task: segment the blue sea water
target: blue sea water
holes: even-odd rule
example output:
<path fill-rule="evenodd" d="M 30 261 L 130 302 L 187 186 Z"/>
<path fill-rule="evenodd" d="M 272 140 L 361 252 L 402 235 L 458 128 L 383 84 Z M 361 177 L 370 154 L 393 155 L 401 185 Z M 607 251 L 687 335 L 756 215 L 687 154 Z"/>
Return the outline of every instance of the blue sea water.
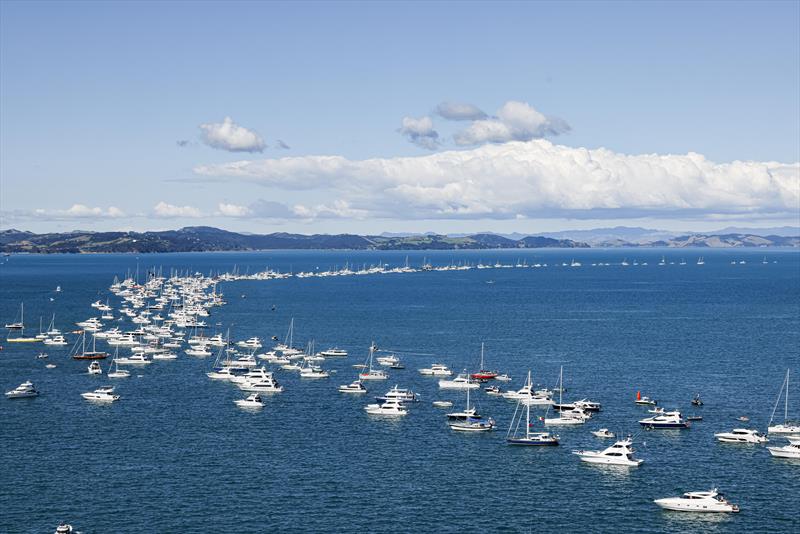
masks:
<path fill-rule="evenodd" d="M 296 271 L 377 262 L 444 265 L 457 262 L 549 263 L 546 269 L 519 268 L 221 283 L 228 305 L 215 309 L 208 321 L 238 338 L 282 336 L 294 317 L 296 346 L 314 338 L 318 348 L 336 345 L 350 350 L 350 357 L 324 362 L 336 372 L 329 380 L 302 381 L 295 373 L 276 371 L 285 392 L 265 397 L 267 406 L 259 413 L 244 413 L 232 401 L 244 395 L 232 385 L 209 380 L 205 374 L 213 362 L 182 355 L 178 361 L 154 363 L 115 385 L 122 399 L 108 407 L 84 402 L 79 395 L 109 381 L 86 374 L 86 362 L 71 361 L 66 349 L 47 348 L 49 360 L 35 359 L 42 346 L 5 344 L 0 356 L 0 387 L 5 391 L 30 378 L 43 393 L 38 399 L 0 401 L 0 532 L 52 532 L 61 519 L 85 533 L 322 531 L 481 532 L 800 532 L 800 462 L 772 458 L 762 446 L 723 445 L 712 434 L 744 425 L 735 417 L 749 415 L 750 425 L 764 431 L 787 368 L 793 369 L 790 414 L 800 418 L 800 254 L 795 250 L 598 250 L 413 252 L 289 251 L 205 254 L 10 256 L 0 266 L 0 321 L 12 322 L 23 300 L 27 327 L 36 331 L 40 316 L 66 331 L 95 312 L 88 303 L 107 298 L 113 276 L 160 267 L 203 272 L 273 268 Z M 584 426 L 557 429 L 562 445 L 545 449 L 507 447 L 503 441 L 515 404 L 478 393 L 474 397 L 481 412 L 496 419 L 500 428 L 492 434 L 462 435 L 449 430 L 435 399 L 464 403 L 463 393 L 439 391 L 436 380 L 419 375 L 416 369 L 440 360 L 456 370 L 477 368 L 481 342 L 485 342 L 487 365 L 514 376 L 508 387 L 519 388 L 530 368 L 535 382 L 554 387 L 563 365 L 568 399 L 588 397 L 603 403 L 603 410 Z M 571 450 L 607 446 L 588 432 L 600 427 L 637 434 L 635 449 L 645 463 L 638 469 L 623 470 L 582 464 Z M 708 517 L 660 511 L 653 499 L 717 486 L 742 507 L 741 514 Z M 353 380 L 371 342 L 400 351 L 407 370 L 390 370 L 390 381 L 370 384 L 367 398 L 339 394 L 335 387 Z M 640 432 L 637 422 L 647 411 L 632 402 L 638 390 L 666 406 L 705 417 L 687 430 Z M 421 399 L 401 421 L 379 420 L 366 415 L 361 406 L 396 383 L 419 392 Z M 701 392 L 706 406 L 692 409 L 690 399 Z M 574 259 L 583 263 L 579 268 L 553 266 Z M 619 266 L 624 257 L 649 265 Z M 657 266 L 662 254 L 674 264 Z M 612 266 L 592 267 L 591 262 L 611 262 Z M 707 265 L 694 264 L 702 253 Z"/>

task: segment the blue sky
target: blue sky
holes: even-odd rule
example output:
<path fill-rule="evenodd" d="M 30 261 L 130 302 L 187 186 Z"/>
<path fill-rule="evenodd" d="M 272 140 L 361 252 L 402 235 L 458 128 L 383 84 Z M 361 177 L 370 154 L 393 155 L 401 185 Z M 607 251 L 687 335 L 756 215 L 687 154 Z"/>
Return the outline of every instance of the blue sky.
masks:
<path fill-rule="evenodd" d="M 800 223 L 800 2 L 553 3 L 148 3 L 4 2 L 0 13 L 0 226 L 37 230 L 102 229 L 160 229 L 202 224 L 247 231 L 339 232 L 496 230 L 529 232 L 621 224 L 655 226 L 671 229 L 709 229 L 736 224 L 759 226 Z M 469 104 L 485 112 L 484 118 L 453 122 L 434 112 L 441 102 Z"/>

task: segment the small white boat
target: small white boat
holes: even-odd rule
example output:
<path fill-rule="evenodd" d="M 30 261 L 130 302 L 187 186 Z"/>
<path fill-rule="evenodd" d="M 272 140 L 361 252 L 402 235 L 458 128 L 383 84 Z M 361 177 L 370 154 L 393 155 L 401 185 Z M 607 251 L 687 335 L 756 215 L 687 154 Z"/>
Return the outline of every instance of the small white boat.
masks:
<path fill-rule="evenodd" d="M 448 425 L 453 431 L 468 432 L 485 432 L 492 431 L 495 426 L 494 420 L 490 418 L 488 420 L 467 418 L 463 420 L 454 420 L 449 422 Z"/>
<path fill-rule="evenodd" d="M 83 393 L 80 395 L 88 401 L 110 403 L 119 400 L 120 396 L 115 394 L 114 393 L 114 386 L 106 386 L 97 389 L 91 392 Z"/>
<path fill-rule="evenodd" d="M 213 354 L 204 346 L 196 345 L 186 350 L 185 353 L 190 356 L 199 357 L 207 357 Z"/>
<path fill-rule="evenodd" d="M 261 396 L 257 393 L 253 393 L 245 399 L 239 399 L 234 401 L 236 405 L 242 408 L 263 408 L 264 405 Z"/>
<path fill-rule="evenodd" d="M 73 527 L 69 524 L 61 522 L 57 527 L 55 531 L 55 534 L 73 534 Z M 58 290 L 56 291 L 60 291 L 60 287 L 56 289 Z"/>
<path fill-rule="evenodd" d="M 339 386 L 338 391 L 342 393 L 351 393 L 358 394 L 367 392 L 367 389 L 359 379 L 349 384 Z"/>
<path fill-rule="evenodd" d="M 55 336 L 43 339 L 43 343 L 46 345 L 57 346 L 64 346 L 69 345 L 63 335 L 55 335 Z"/>
<path fill-rule="evenodd" d="M 434 363 L 428 368 L 424 368 L 418 369 L 419 373 L 425 376 L 451 376 L 453 373 L 446 365 L 438 363 Z"/>
<path fill-rule="evenodd" d="M 440 408 L 449 408 L 453 406 L 453 402 L 451 401 L 433 401 L 432 405 L 435 407 Z"/>
<path fill-rule="evenodd" d="M 138 352 L 130 355 L 131 356 L 120 358 L 116 358 L 117 364 L 124 365 L 144 365 L 153 364 L 152 360 L 148 359 L 146 355 L 142 352 Z"/>
<path fill-rule="evenodd" d="M 637 467 L 643 463 L 644 460 L 633 458 L 632 440 L 629 438 L 615 442 L 609 447 L 601 451 L 593 451 L 577 450 L 572 453 L 578 455 L 583 462 L 605 465 L 615 465 L 631 467 Z"/>
<path fill-rule="evenodd" d="M 443 379 L 438 381 L 439 389 L 445 389 L 459 390 L 478 389 L 479 387 L 479 383 L 470 379 L 469 375 L 462 373 L 452 380 L 447 380 Z"/>
<path fill-rule="evenodd" d="M 406 407 L 402 402 L 395 400 L 388 400 L 380 404 L 370 404 L 364 407 L 367 414 L 372 415 L 389 416 L 393 417 L 400 416 L 404 416 L 408 414 L 408 411 Z"/>
<path fill-rule="evenodd" d="M 97 361 L 92 361 L 88 367 L 88 374 L 93 375 L 102 375 L 102 369 L 100 365 Z"/>
<path fill-rule="evenodd" d="M 334 347 L 320 352 L 320 355 L 324 357 L 346 357 L 349 353 L 345 350 Z"/>
<path fill-rule="evenodd" d="M 400 363 L 400 361 L 398 357 L 394 355 L 385 356 L 377 357 L 376 360 L 380 365 L 391 367 Z"/>
<path fill-rule="evenodd" d="M 599 438 L 615 438 L 615 434 L 606 428 L 601 428 L 601 429 L 594 431 L 591 432 L 592 435 Z"/>
<path fill-rule="evenodd" d="M 489 386 L 484 388 L 484 392 L 485 391 L 487 395 L 494 396 L 502 396 L 503 393 L 501 389 L 497 386 Z"/>
<path fill-rule="evenodd" d="M 654 406 L 658 404 L 657 400 L 649 398 L 648 396 L 643 396 L 637 391 L 637 396 L 634 402 L 638 405 L 645 405 Z"/>
<path fill-rule="evenodd" d="M 231 381 L 237 376 L 231 368 L 227 367 L 220 367 L 222 368 L 217 368 L 207 373 L 206 373 L 209 378 L 217 380 L 224 380 Z"/>
<path fill-rule="evenodd" d="M 50 369 L 56 368 L 56 365 L 51 363 L 49 363 L 45 365 L 45 368 Z"/>
<path fill-rule="evenodd" d="M 651 417 L 640 420 L 639 423 L 646 429 L 675 429 L 690 428 L 690 423 L 684 420 L 680 412 L 676 411 L 665 411 Z"/>
<path fill-rule="evenodd" d="M 730 432 L 720 433 L 713 434 L 718 441 L 725 443 L 732 443 L 755 444 L 765 443 L 769 441 L 767 437 L 756 430 L 737 428 L 739 429 L 734 429 Z"/>
<path fill-rule="evenodd" d="M 29 398 L 36 397 L 40 394 L 35 388 L 32 382 L 26 381 L 21 384 L 14 389 L 6 392 L 5 396 L 10 399 Z"/>
<path fill-rule="evenodd" d="M 679 497 L 673 497 L 658 499 L 654 500 L 655 504 L 666 510 L 686 512 L 715 513 L 736 513 L 740 511 L 739 506 L 728 501 L 715 488 L 705 492 L 688 492 Z"/>
<path fill-rule="evenodd" d="M 376 397 L 376 400 L 382 401 L 393 400 L 397 400 L 401 402 L 415 402 L 418 400 L 416 394 L 412 391 L 408 389 L 400 388 L 396 384 L 384 396 Z"/>
<path fill-rule="evenodd" d="M 318 366 L 308 365 L 310 366 L 303 367 L 300 371 L 300 377 L 307 379 L 316 379 L 327 378 L 331 375 L 322 368 Z"/>
<path fill-rule="evenodd" d="M 498 375 L 493 379 L 499 381 L 508 382 L 512 380 L 512 378 L 507 374 L 503 373 Z"/>
<path fill-rule="evenodd" d="M 790 443 L 782 447 L 767 447 L 767 448 L 772 456 L 776 457 L 800 460 L 800 436 L 789 438 Z"/>

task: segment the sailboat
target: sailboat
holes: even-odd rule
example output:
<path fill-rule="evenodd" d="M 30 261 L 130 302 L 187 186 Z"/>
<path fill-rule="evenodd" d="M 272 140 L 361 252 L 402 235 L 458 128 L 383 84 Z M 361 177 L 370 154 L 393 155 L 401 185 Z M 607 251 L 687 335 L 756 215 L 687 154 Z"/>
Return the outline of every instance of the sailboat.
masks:
<path fill-rule="evenodd" d="M 581 408 L 575 406 L 573 409 L 569 410 L 560 409 L 558 418 L 544 418 L 544 425 L 575 425 L 585 423 L 591 416 Z M 563 405 L 563 401 L 562 397 L 563 393 L 563 366 L 561 366 L 558 390 L 559 390 L 559 406 Z"/>
<path fill-rule="evenodd" d="M 72 358 L 78 360 L 98 360 L 107 358 L 108 354 L 105 352 L 96 350 L 96 339 L 94 335 L 92 338 L 92 351 L 86 351 L 86 332 L 84 331 L 81 338 L 81 350 L 79 354 L 74 348 L 73 351 Z M 77 341 L 74 347 L 77 348 Z"/>
<path fill-rule="evenodd" d="M 789 369 L 787 369 L 786 375 L 774 407 L 768 426 L 768 434 L 800 434 L 800 424 L 791 423 L 788 419 L 788 407 L 789 385 Z M 784 398 L 785 404 L 784 419 L 784 423 L 773 425 L 773 420 L 782 395 Z"/>
<path fill-rule="evenodd" d="M 485 432 L 494 430 L 495 423 L 493 419 L 484 420 L 481 418 L 467 417 L 462 419 L 451 419 L 448 424 L 451 429 L 455 431 L 470 432 Z M 466 408 L 464 413 L 470 413 L 470 388 L 466 388 Z"/>
<path fill-rule="evenodd" d="M 705 264 L 704 260 L 702 256 L 700 256 L 697 261 L 697 265 L 703 265 Z"/>
<path fill-rule="evenodd" d="M 130 376 L 130 371 L 123 369 L 119 369 L 117 360 L 119 348 L 116 346 L 112 361 L 107 372 L 107 378 L 126 378 Z M 112 366 L 114 370 L 112 372 Z"/>
<path fill-rule="evenodd" d="M 532 424 L 530 420 L 530 403 L 523 403 L 521 398 L 518 402 L 507 433 L 506 441 L 509 445 L 524 446 L 550 446 L 559 444 L 559 435 L 551 435 L 549 432 L 531 432 Z M 524 410 L 526 415 L 525 422 L 525 431 L 524 435 L 519 435 L 519 426 L 522 420 L 522 414 L 523 410 L 520 409 L 523 404 L 525 406 Z"/>
<path fill-rule="evenodd" d="M 20 330 L 20 335 L 17 337 L 8 337 L 6 342 L 13 343 L 22 343 L 37 342 L 42 340 L 35 337 L 25 337 L 24 332 L 24 303 L 21 303 L 20 321 L 4 325 L 10 330 Z"/>
<path fill-rule="evenodd" d="M 374 342 L 370 344 L 368 357 L 364 372 L 359 373 L 359 380 L 384 380 L 388 379 L 388 374 L 384 371 L 380 369 L 373 369 L 373 359 L 374 353 L 377 348 Z"/>
<path fill-rule="evenodd" d="M 480 366 L 479 370 L 471 375 L 471 378 L 478 380 L 488 380 L 496 378 L 498 376 L 498 372 L 494 371 L 486 370 L 484 366 L 484 342 L 481 345 L 481 355 Z"/>

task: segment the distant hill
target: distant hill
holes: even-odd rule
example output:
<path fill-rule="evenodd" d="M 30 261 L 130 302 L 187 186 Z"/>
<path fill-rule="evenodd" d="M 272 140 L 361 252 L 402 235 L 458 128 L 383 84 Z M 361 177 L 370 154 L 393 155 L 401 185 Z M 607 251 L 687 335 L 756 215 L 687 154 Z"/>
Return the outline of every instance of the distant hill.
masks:
<path fill-rule="evenodd" d="M 560 247 L 585 247 L 589 245 L 568 240 L 544 238 L 513 240 L 494 234 L 478 234 L 462 237 L 451 237 L 433 234 L 402 236 L 362 236 L 350 234 L 329 235 L 325 234 L 306 235 L 285 233 L 273 233 L 264 235 L 236 233 L 211 227 L 198 226 L 160 232 L 96 232 L 80 231 L 65 233 L 36 234 L 12 229 L 0 232 L 0 251 L 6 253 L 93 253 L 126 252 L 146 253 L 155 252 L 234 251 L 286 249 L 412 250 L 437 249 L 447 250 L 464 249 L 531 248 Z"/>

